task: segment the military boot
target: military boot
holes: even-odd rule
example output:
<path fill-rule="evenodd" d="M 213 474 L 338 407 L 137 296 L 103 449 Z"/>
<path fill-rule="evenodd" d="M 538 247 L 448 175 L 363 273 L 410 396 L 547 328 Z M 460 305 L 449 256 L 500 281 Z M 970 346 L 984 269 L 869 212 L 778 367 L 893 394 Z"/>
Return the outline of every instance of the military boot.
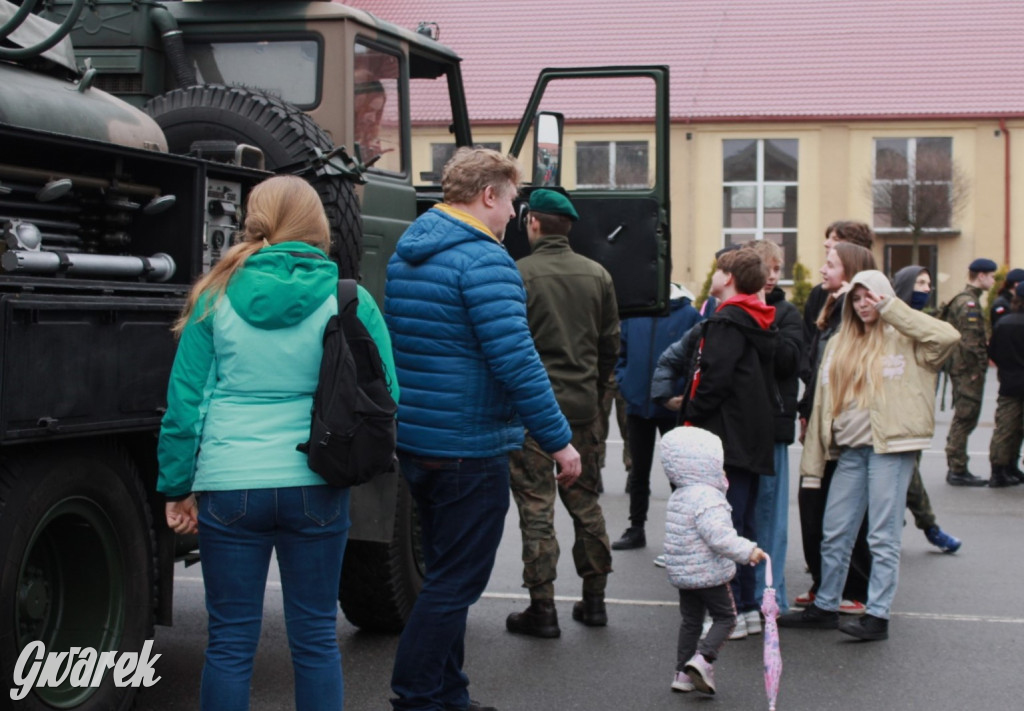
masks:
<path fill-rule="evenodd" d="M 1009 467 L 1003 466 L 993 466 L 991 477 L 988 483 L 989 487 L 994 488 L 1000 488 L 1018 485 L 1020 482 L 1010 474 Z"/>
<path fill-rule="evenodd" d="M 556 638 L 560 636 L 560 629 L 558 625 L 557 612 L 553 600 L 545 599 L 541 600 L 533 600 L 529 606 L 522 613 L 513 613 L 508 616 L 506 622 L 506 627 L 509 632 L 544 638 Z"/>
<path fill-rule="evenodd" d="M 575 603 L 573 607 L 572 616 L 574 620 L 579 621 L 588 626 L 606 626 L 608 620 L 603 593 L 583 593 L 583 599 Z"/>

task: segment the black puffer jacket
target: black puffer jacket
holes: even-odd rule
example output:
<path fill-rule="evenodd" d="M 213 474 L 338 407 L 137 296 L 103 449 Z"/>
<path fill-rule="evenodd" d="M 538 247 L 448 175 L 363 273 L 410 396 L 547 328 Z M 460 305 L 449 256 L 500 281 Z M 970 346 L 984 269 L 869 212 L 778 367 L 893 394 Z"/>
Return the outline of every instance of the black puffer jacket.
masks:
<path fill-rule="evenodd" d="M 1012 312 L 1002 317 L 994 330 L 988 348 L 989 356 L 996 364 L 999 383 L 999 395 L 1005 397 L 1024 398 L 1024 313 Z"/>
<path fill-rule="evenodd" d="M 792 444 L 795 439 L 795 417 L 797 413 L 799 386 L 799 371 L 806 349 L 804 326 L 798 309 L 785 299 L 785 292 L 777 286 L 767 297 L 767 304 L 775 307 L 776 311 L 774 325 L 779 333 L 774 359 L 774 377 L 782 403 L 782 410 L 776 414 L 774 439 L 776 443 Z"/>
<path fill-rule="evenodd" d="M 774 475 L 774 428 L 775 416 L 781 408 L 774 378 L 774 358 L 779 334 L 773 323 L 775 310 L 758 302 L 756 298 L 741 305 L 729 299 L 708 321 L 700 356 L 699 379 L 696 389 L 685 410 L 684 420 L 714 433 L 722 439 L 725 465 L 747 470 L 757 474 Z"/>

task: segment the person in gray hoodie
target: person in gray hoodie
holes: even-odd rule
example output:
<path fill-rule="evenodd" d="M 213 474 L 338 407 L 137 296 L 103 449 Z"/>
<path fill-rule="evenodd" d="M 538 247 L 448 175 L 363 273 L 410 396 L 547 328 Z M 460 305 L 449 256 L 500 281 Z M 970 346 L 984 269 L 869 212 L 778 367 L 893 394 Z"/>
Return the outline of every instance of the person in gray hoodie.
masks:
<path fill-rule="evenodd" d="M 913 515 L 916 527 L 923 531 L 928 541 L 945 553 L 954 553 L 963 545 L 961 540 L 945 532 L 939 527 L 920 473 L 920 454 L 915 464 L 907 494 L 907 507 Z M 893 279 L 893 285 L 896 296 L 916 310 L 922 310 L 930 301 L 932 289 L 932 278 L 928 269 L 919 265 L 911 265 L 898 270 Z"/>
<path fill-rule="evenodd" d="M 730 505 L 726 498 L 728 486 L 724 470 L 723 443 L 715 434 L 697 427 L 677 427 L 664 435 L 661 441 L 662 466 L 674 489 L 667 504 L 665 546 L 666 567 L 670 581 L 679 589 L 681 620 L 678 640 L 676 673 L 672 685 L 672 690 L 686 692 L 696 689 L 709 694 L 716 693 L 712 667 L 720 650 L 736 625 L 736 609 L 729 583 L 736 574 L 736 563 L 753 565 L 765 559 L 765 554 L 756 543 L 738 535 L 733 524 Z M 704 639 L 700 639 L 705 611 L 711 616 L 712 625 Z"/>

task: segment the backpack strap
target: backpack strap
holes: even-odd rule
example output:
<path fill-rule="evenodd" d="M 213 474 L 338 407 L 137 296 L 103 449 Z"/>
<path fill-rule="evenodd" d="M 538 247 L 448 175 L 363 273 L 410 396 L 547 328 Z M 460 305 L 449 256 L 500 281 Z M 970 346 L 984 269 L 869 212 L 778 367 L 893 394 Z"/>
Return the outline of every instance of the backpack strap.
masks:
<path fill-rule="evenodd" d="M 353 317 L 358 306 L 358 301 L 357 282 L 352 279 L 339 279 L 338 284 L 337 296 L 338 302 L 338 313 L 343 319 L 347 317 L 347 312 L 351 309 Z M 354 304 L 356 308 L 352 308 Z"/>

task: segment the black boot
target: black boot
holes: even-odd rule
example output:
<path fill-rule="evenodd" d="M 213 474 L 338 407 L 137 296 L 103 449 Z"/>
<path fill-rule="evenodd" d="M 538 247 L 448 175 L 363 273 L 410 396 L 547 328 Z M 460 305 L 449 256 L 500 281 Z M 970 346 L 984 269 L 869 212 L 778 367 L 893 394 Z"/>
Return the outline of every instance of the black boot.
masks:
<path fill-rule="evenodd" d="M 1018 485 L 1020 483 L 1009 472 L 1007 466 L 993 466 L 991 477 L 988 483 L 989 487 L 994 488 L 1000 488 Z"/>
<path fill-rule="evenodd" d="M 1008 468 L 1008 474 L 1013 478 L 1019 483 L 1024 483 L 1024 471 L 1021 470 L 1019 466 L 1015 464 L 1014 466 Z"/>
<path fill-rule="evenodd" d="M 544 638 L 556 638 L 560 636 L 560 629 L 558 625 L 557 612 L 553 600 L 534 600 L 523 612 L 510 614 L 506 621 L 506 627 L 509 632 Z"/>
<path fill-rule="evenodd" d="M 987 481 L 978 477 L 967 471 L 960 472 L 956 472 L 949 470 L 946 477 L 947 483 L 954 486 L 975 487 L 979 487 L 986 486 Z"/>
<path fill-rule="evenodd" d="M 603 626 L 607 625 L 608 618 L 603 593 L 583 593 L 583 599 L 574 603 L 572 614 L 573 619 L 582 623 L 588 626 Z"/>
<path fill-rule="evenodd" d="M 641 548 L 646 546 L 645 532 L 642 526 L 631 526 L 625 530 L 620 539 L 612 543 L 612 550 L 625 550 Z"/>

